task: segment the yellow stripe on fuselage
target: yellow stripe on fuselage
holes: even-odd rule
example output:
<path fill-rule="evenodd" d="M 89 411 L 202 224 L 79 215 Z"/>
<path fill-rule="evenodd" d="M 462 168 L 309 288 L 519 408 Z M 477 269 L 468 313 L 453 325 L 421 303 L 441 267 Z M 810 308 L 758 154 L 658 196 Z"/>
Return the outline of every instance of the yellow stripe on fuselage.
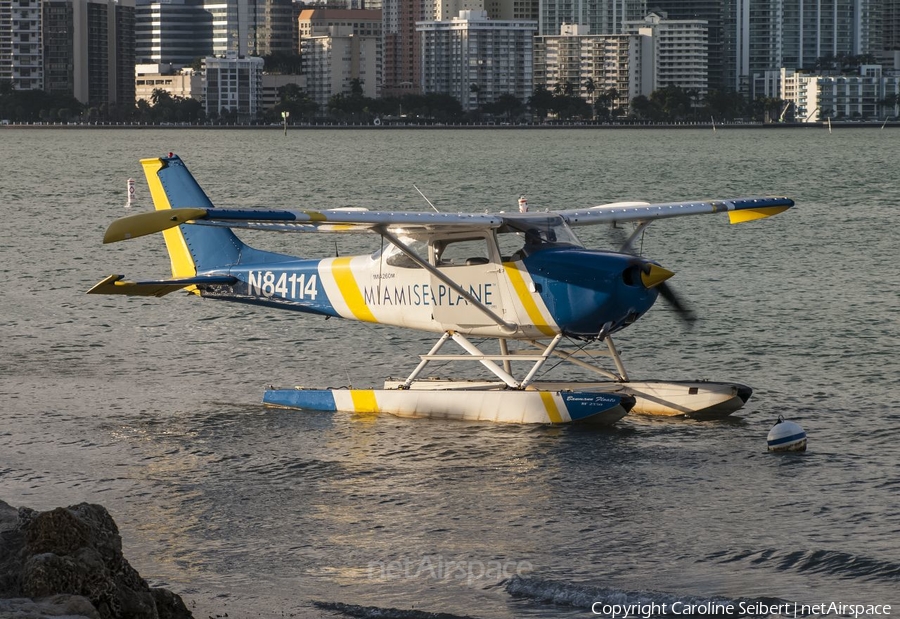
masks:
<path fill-rule="evenodd" d="M 552 328 L 544 318 L 537 304 L 527 286 L 521 273 L 514 263 L 509 262 L 503 264 L 505 271 L 511 282 L 517 296 L 525 309 L 528 316 L 532 323 L 542 333 L 549 336 L 556 335 L 556 331 Z"/>
<path fill-rule="evenodd" d="M 163 230 L 163 233 L 170 259 L 173 277 L 190 277 L 196 275 L 196 267 L 179 227 Z M 155 210 L 161 210 L 172 209 L 158 173 L 163 167 L 163 162 L 158 158 L 141 160 L 149 187 Z M 196 291 L 196 287 L 192 287 L 187 290 Z"/>
<path fill-rule="evenodd" d="M 562 423 L 562 417 L 551 392 L 541 391 L 540 394 L 541 398 L 551 422 L 554 423 Z"/>
<path fill-rule="evenodd" d="M 355 318 L 362 321 L 371 322 L 377 322 L 375 316 L 366 304 L 361 290 L 354 277 L 350 264 L 352 257 L 335 258 L 331 266 L 332 274 L 345 303 Z"/>
<path fill-rule="evenodd" d="M 376 398 L 373 390 L 350 390 L 350 393 L 354 408 L 354 412 L 359 413 L 375 413 L 379 412 Z"/>

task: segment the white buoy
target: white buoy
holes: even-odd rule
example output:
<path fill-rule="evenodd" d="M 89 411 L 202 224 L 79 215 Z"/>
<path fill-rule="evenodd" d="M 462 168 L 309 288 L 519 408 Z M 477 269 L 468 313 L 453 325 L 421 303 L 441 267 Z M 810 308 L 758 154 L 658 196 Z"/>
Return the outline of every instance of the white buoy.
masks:
<path fill-rule="evenodd" d="M 801 426 L 794 422 L 784 420 L 783 416 L 779 416 L 778 421 L 770 430 L 767 437 L 768 451 L 773 452 L 801 452 L 806 451 L 807 445 L 807 435 Z"/>
<path fill-rule="evenodd" d="M 135 191 L 135 183 L 134 179 L 127 179 L 127 199 L 125 207 L 128 208 L 132 207 L 134 205 Z"/>
<path fill-rule="evenodd" d="M 518 208 L 520 213 L 526 213 L 528 210 L 527 199 L 523 194 L 518 200 Z"/>

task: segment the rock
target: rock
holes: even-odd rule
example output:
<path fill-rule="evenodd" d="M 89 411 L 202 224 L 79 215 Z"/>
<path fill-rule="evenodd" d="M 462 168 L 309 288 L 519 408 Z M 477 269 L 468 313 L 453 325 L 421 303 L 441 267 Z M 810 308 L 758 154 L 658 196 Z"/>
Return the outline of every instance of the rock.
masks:
<path fill-rule="evenodd" d="M 0 607 L 3 616 L 28 617 L 78 616 L 94 619 L 191 619 L 192 615 L 179 596 L 165 589 L 151 588 L 123 556 L 121 539 L 116 524 L 106 509 L 101 506 L 86 503 L 44 512 L 23 508 L 16 510 L 0 500 L 0 599 Z"/>
<path fill-rule="evenodd" d="M 62 595 L 58 595 L 38 600 L 33 600 L 28 598 L 0 599 L 0 617 L 20 619 L 48 619 L 52 618 L 79 619 L 100 619 L 100 615 L 88 599 L 82 596 Z"/>

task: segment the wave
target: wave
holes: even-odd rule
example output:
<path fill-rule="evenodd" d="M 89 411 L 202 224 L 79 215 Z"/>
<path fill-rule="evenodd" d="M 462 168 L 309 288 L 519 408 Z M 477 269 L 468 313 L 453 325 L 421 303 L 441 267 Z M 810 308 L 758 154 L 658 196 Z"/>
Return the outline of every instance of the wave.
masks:
<path fill-rule="evenodd" d="M 628 615 L 641 619 L 648 619 L 652 617 L 694 616 L 713 617 L 767 617 L 779 615 L 786 608 L 793 608 L 793 603 L 776 598 L 745 598 L 731 599 L 723 597 L 711 597 L 683 595 L 654 591 L 630 591 L 548 580 L 534 577 L 523 577 L 515 576 L 506 583 L 506 591 L 513 597 L 529 599 L 541 603 L 548 603 L 592 611 L 599 615 L 622 617 L 627 609 Z"/>
<path fill-rule="evenodd" d="M 773 565 L 778 571 L 795 571 L 799 573 L 825 574 L 848 579 L 864 579 L 894 581 L 900 580 L 900 563 L 851 554 L 844 552 L 823 550 L 786 552 L 773 549 L 767 549 L 760 551 L 743 551 L 732 554 L 719 554 L 709 557 L 721 563 L 747 561 L 756 565 Z"/>
<path fill-rule="evenodd" d="M 468 616 L 445 613 L 438 613 L 416 610 L 385 608 L 371 606 L 367 607 L 345 603 L 313 601 L 312 604 L 319 609 L 337 612 L 347 616 L 363 619 L 474 619 Z"/>

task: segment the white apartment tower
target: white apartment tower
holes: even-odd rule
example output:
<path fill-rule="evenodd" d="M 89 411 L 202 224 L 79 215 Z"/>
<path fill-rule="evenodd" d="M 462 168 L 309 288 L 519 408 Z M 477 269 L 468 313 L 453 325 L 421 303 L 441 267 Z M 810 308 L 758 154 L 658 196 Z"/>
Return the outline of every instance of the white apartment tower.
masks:
<path fill-rule="evenodd" d="M 641 94 L 641 67 L 642 37 L 636 34 L 628 35 L 591 35 L 586 26 L 564 24 L 556 36 L 536 36 L 534 43 L 534 87 L 542 86 L 550 91 L 560 90 L 569 91 L 593 104 L 598 96 L 616 90 L 613 106 L 626 109 L 631 99 Z"/>
<path fill-rule="evenodd" d="M 685 90 L 694 91 L 700 97 L 706 96 L 708 90 L 707 71 L 708 64 L 707 25 L 704 20 L 670 20 L 658 14 L 650 13 L 643 20 L 626 24 L 627 32 L 641 35 L 642 42 L 641 63 L 641 93 L 647 95 L 654 91 L 667 86 L 676 86 Z"/>
<path fill-rule="evenodd" d="M 793 105 L 795 119 L 800 122 L 817 122 L 825 118 L 850 119 L 858 118 L 867 119 L 896 116 L 900 107 L 896 104 L 886 106 L 882 103 L 887 97 L 900 95 L 900 76 L 883 76 L 879 65 L 865 65 L 860 68 L 860 75 L 834 75 L 828 76 L 800 73 L 791 69 L 781 69 L 781 97 Z"/>
<path fill-rule="evenodd" d="M 264 62 L 261 57 L 239 57 L 235 51 L 229 51 L 222 57 L 206 57 L 205 62 L 205 74 L 203 86 L 203 97 L 206 114 L 210 116 L 234 113 L 242 120 L 254 119 L 262 109 L 262 75 Z"/>
<path fill-rule="evenodd" d="M 43 74 L 41 24 L 41 0 L 0 0 L 0 80 L 11 80 L 14 89 L 25 90 L 43 89 Z"/>
<path fill-rule="evenodd" d="M 537 28 L 536 22 L 529 20 L 489 20 L 486 11 L 462 11 L 451 21 L 418 21 L 416 28 L 421 34 L 420 64 L 422 92 L 450 94 L 460 101 L 464 110 L 472 110 L 487 102 L 494 102 L 501 94 L 510 94 L 524 102 L 531 95 L 533 88 L 533 37 Z"/>
<path fill-rule="evenodd" d="M 589 26 L 592 34 L 619 34 L 625 32 L 625 23 L 642 19 L 647 13 L 647 0 L 541 0 L 539 4 L 539 35 L 557 35 L 563 23 Z"/>
<path fill-rule="evenodd" d="M 376 98 L 380 96 L 380 37 L 376 35 L 362 35 L 353 33 L 353 26 L 348 25 L 327 27 L 327 34 L 317 34 L 301 37 L 301 52 L 304 74 L 307 80 L 307 91 L 322 110 L 326 109 L 330 97 L 337 94 L 351 94 L 354 79 L 359 81 L 365 97 Z"/>

